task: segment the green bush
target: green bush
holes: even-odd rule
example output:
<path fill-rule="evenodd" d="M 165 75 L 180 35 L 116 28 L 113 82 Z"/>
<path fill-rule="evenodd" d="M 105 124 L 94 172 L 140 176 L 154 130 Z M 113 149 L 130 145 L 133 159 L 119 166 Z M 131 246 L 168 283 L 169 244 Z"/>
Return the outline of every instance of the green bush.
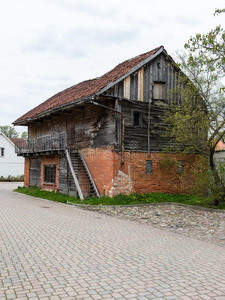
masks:
<path fill-rule="evenodd" d="M 177 163 L 175 158 L 172 158 L 166 155 L 163 155 L 163 157 L 160 161 L 160 169 L 163 170 L 164 173 L 169 173 L 173 170 L 175 169 Z"/>
<path fill-rule="evenodd" d="M 13 176 L 9 175 L 10 176 L 6 177 L 1 176 L 0 178 L 0 182 L 23 182 L 24 180 L 24 175 Z"/>

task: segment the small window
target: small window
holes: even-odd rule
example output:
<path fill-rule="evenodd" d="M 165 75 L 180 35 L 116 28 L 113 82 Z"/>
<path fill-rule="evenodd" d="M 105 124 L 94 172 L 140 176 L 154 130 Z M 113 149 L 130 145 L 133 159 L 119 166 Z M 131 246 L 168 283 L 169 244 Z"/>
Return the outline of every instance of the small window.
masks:
<path fill-rule="evenodd" d="M 178 174 L 182 174 L 183 172 L 183 166 L 182 161 L 178 161 L 177 164 L 177 172 Z"/>
<path fill-rule="evenodd" d="M 46 183 L 55 184 L 56 182 L 56 165 L 45 165 L 44 168 L 44 182 Z"/>
<path fill-rule="evenodd" d="M 146 163 L 146 174 L 152 174 L 152 161 L 151 160 L 147 160 Z"/>
<path fill-rule="evenodd" d="M 136 127 L 141 127 L 141 113 L 137 111 L 133 111 L 133 126 Z"/>
<path fill-rule="evenodd" d="M 156 83 L 155 81 L 153 89 L 153 96 L 154 100 L 161 100 L 165 101 L 165 83 Z"/>
<path fill-rule="evenodd" d="M 0 148 L 0 157 L 4 157 L 5 153 L 5 148 Z"/>

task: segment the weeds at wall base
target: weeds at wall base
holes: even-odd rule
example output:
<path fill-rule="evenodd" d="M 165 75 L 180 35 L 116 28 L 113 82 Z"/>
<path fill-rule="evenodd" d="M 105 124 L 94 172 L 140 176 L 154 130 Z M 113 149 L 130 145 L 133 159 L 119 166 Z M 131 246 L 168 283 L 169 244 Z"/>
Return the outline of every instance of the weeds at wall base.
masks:
<path fill-rule="evenodd" d="M 225 209 L 225 203 L 222 203 L 217 206 L 216 207 L 212 205 L 212 198 L 204 196 L 200 196 L 191 194 L 181 195 L 175 195 L 159 193 L 150 193 L 136 194 L 124 195 L 120 194 L 111 198 L 109 197 L 94 198 L 90 197 L 82 201 L 80 199 L 53 191 L 54 192 L 43 191 L 38 188 L 34 187 L 19 187 L 14 191 L 21 193 L 29 195 L 36 197 L 64 203 L 70 202 L 73 203 L 91 205 L 132 205 L 139 204 L 164 203 L 168 202 L 172 203 L 176 203 L 211 208 Z"/>

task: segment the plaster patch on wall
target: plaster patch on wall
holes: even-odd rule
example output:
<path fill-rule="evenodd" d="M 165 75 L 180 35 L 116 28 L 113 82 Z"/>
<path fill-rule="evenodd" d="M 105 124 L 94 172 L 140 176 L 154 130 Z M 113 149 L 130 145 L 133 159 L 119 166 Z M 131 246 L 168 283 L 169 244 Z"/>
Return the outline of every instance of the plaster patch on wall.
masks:
<path fill-rule="evenodd" d="M 113 181 L 113 186 L 109 192 L 110 196 L 113 196 L 119 194 L 129 194 L 131 193 L 133 188 L 132 183 L 131 177 L 120 170 L 119 170 L 117 174 L 117 175 Z"/>

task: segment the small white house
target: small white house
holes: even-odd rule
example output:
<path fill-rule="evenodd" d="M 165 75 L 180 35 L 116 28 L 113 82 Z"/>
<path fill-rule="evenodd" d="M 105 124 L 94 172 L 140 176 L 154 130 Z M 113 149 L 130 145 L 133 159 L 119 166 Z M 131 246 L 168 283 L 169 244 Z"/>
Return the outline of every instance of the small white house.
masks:
<path fill-rule="evenodd" d="M 24 158 L 19 156 L 15 153 L 15 146 L 13 142 L 1 132 L 0 133 L 0 176 L 6 177 L 11 176 L 16 176 L 23 175 L 24 173 Z"/>
<path fill-rule="evenodd" d="M 218 165 L 225 162 L 225 145 L 223 141 L 221 141 L 223 140 L 219 141 L 216 147 L 214 155 L 214 161 L 216 165 Z"/>

